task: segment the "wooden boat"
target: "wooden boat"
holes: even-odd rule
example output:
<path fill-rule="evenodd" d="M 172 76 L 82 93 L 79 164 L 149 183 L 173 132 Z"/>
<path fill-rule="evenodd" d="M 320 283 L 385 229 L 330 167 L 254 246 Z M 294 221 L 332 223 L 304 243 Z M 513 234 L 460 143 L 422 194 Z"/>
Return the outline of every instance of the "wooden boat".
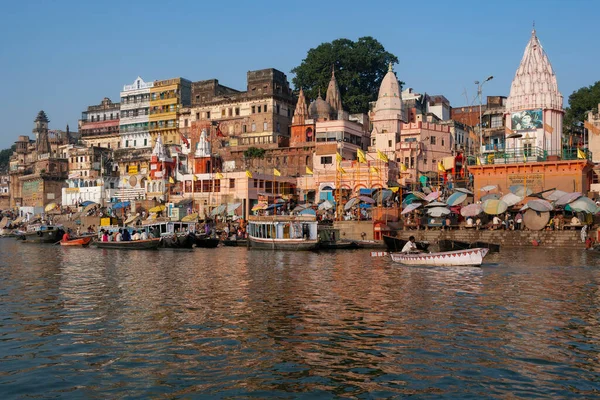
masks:
<path fill-rule="evenodd" d="M 197 248 L 216 248 L 220 242 L 220 239 L 217 237 L 212 237 L 204 235 L 195 235 L 195 244 Z"/>
<path fill-rule="evenodd" d="M 439 251 L 444 252 L 458 250 L 463 250 L 471 248 L 471 243 L 467 242 L 452 240 L 444 239 L 438 240 L 438 242 Z"/>
<path fill-rule="evenodd" d="M 249 242 L 245 239 L 226 239 L 222 241 L 224 245 L 224 246 L 235 247 L 247 247 Z"/>
<path fill-rule="evenodd" d="M 491 243 L 485 242 L 478 241 L 471 243 L 471 248 L 488 248 L 490 253 L 495 253 L 500 252 L 500 245 L 498 244 Z"/>
<path fill-rule="evenodd" d="M 99 248 L 114 249 L 139 250 L 150 250 L 157 249 L 160 245 L 161 238 L 151 238 L 153 239 L 130 241 L 111 241 L 107 242 L 99 241 L 94 242 L 95 246 Z"/>
<path fill-rule="evenodd" d="M 67 241 L 60 241 L 60 245 L 63 246 L 79 246 L 83 247 L 89 245 L 93 238 L 93 236 L 84 236 L 86 237 L 81 237 L 72 239 Z"/>
<path fill-rule="evenodd" d="M 402 239 L 395 237 L 387 235 L 383 235 L 383 241 L 386 247 L 389 252 L 401 252 L 408 240 Z M 431 244 L 426 241 L 416 241 L 417 249 L 426 252 Z"/>
<path fill-rule="evenodd" d="M 15 237 L 19 240 L 29 243 L 49 243 L 53 244 L 61 240 L 64 233 L 65 233 L 61 226 L 51 225 L 32 225 L 34 226 L 29 226 L 27 231 Z"/>
<path fill-rule="evenodd" d="M 319 225 L 318 234 L 319 243 L 318 250 L 336 250 L 355 249 L 359 248 L 358 242 L 339 238 L 340 234 L 339 229 L 335 229 L 330 227 L 323 228 Z"/>
<path fill-rule="evenodd" d="M 248 239 L 250 248 L 276 250 L 313 250 L 318 248 L 319 242 L 317 232 L 317 225 L 316 216 L 310 215 L 275 215 L 273 216 L 251 216 L 248 220 Z"/>
<path fill-rule="evenodd" d="M 418 265 L 429 266 L 480 266 L 488 253 L 489 249 L 485 248 L 476 248 L 472 249 L 460 250 L 446 252 L 430 253 L 390 253 L 392 260 L 405 265 L 420 266 Z"/>

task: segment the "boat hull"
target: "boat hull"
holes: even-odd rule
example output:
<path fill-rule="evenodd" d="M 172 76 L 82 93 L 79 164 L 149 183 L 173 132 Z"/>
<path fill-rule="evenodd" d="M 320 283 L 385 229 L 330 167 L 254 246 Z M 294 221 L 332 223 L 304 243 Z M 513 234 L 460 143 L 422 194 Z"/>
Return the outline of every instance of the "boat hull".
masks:
<path fill-rule="evenodd" d="M 273 250 L 289 250 L 296 251 L 313 250 L 317 249 L 319 244 L 318 240 L 309 240 L 301 238 L 297 239 L 280 239 L 258 238 L 250 236 L 248 240 L 250 249 L 251 248 Z"/>
<path fill-rule="evenodd" d="M 103 242 L 101 241 L 95 242 L 96 247 L 100 248 L 109 249 L 140 250 L 149 250 L 158 249 L 161 239 L 159 238 L 152 238 L 154 239 L 132 241 L 110 242 Z"/>
<path fill-rule="evenodd" d="M 19 239 L 25 242 L 30 243 L 49 243 L 53 244 L 61 240 L 64 233 L 63 229 L 57 229 L 55 230 L 48 230 L 44 231 L 28 232 L 24 234 L 16 237 Z"/>
<path fill-rule="evenodd" d="M 86 237 L 78 238 L 67 241 L 61 241 L 60 244 L 62 246 L 77 246 L 81 247 L 88 246 L 92 240 L 93 236 L 88 236 Z"/>
<path fill-rule="evenodd" d="M 235 247 L 247 247 L 248 245 L 248 241 L 244 239 L 236 240 L 231 240 L 227 239 L 222 241 L 224 245 L 224 246 Z"/>
<path fill-rule="evenodd" d="M 196 236 L 195 238 L 195 242 L 196 248 L 216 248 L 220 242 L 220 238 L 214 238 L 208 237 Z"/>
<path fill-rule="evenodd" d="M 323 241 L 319 242 L 319 250 L 337 250 L 356 249 L 361 248 L 357 242 L 340 240 L 341 241 Z"/>
<path fill-rule="evenodd" d="M 473 248 L 475 249 L 459 250 L 447 252 L 431 253 L 390 253 L 393 261 L 404 265 L 421 266 L 480 266 L 488 253 L 489 249 L 485 248 Z"/>
<path fill-rule="evenodd" d="M 178 236 L 167 236 L 163 237 L 160 243 L 160 248 L 181 249 L 192 249 L 196 241 L 195 237 L 191 235 L 182 235 Z"/>

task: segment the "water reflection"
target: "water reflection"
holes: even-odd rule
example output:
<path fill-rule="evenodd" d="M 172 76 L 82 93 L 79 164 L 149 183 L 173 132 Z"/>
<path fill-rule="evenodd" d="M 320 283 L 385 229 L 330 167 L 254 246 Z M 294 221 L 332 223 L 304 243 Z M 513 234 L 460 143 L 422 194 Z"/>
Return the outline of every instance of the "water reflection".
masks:
<path fill-rule="evenodd" d="M 131 252 L 24 245 L 11 240 L 1 241 L 0 294 L 2 299 L 0 337 L 0 385 L 9 396 L 45 396 L 49 394 L 76 393 L 80 396 L 120 397 L 125 392 L 135 397 L 204 395 L 227 397 L 287 397 L 292 392 L 320 395 L 391 397 L 414 395 L 436 397 L 590 397 L 598 387 L 598 256 L 594 253 L 532 249 L 492 254 L 484 268 L 414 268 L 398 266 L 385 258 L 371 258 L 367 250 L 334 253 L 249 251 L 244 248 L 199 249 L 192 251 Z"/>

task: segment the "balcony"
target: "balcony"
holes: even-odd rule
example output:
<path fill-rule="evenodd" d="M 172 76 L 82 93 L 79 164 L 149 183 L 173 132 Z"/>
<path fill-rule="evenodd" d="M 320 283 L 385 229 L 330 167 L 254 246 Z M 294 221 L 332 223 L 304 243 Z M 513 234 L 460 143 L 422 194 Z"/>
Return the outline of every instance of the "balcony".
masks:
<path fill-rule="evenodd" d="M 505 144 L 504 142 L 500 142 L 498 143 L 486 144 L 482 146 L 481 147 L 481 152 L 485 154 L 486 153 L 501 152 L 505 150 Z"/>
<path fill-rule="evenodd" d="M 571 147 L 556 151 L 546 151 L 539 147 L 531 147 L 527 148 L 518 148 L 505 151 L 491 151 L 479 158 L 482 164 L 517 164 L 534 162 L 557 161 L 584 160 L 582 159 L 592 160 L 592 153 L 586 149 L 579 149 L 575 147 Z"/>

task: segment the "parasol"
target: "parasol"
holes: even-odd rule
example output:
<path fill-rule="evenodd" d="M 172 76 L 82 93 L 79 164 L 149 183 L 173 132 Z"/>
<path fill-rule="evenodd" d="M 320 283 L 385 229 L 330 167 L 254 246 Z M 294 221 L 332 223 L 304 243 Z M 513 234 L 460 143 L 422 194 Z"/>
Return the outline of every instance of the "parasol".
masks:
<path fill-rule="evenodd" d="M 431 202 L 438 199 L 440 197 L 441 193 L 440 191 L 434 191 L 426 196 L 424 200 L 430 202 Z"/>
<path fill-rule="evenodd" d="M 523 222 L 526 227 L 530 230 L 535 231 L 539 231 L 545 228 L 550 219 L 550 212 L 539 212 L 532 209 L 528 209 L 523 215 Z"/>
<path fill-rule="evenodd" d="M 209 216 L 213 217 L 217 215 L 221 215 L 226 209 L 227 206 L 224 204 L 222 204 L 212 210 L 211 211 L 209 215 Z"/>
<path fill-rule="evenodd" d="M 481 205 L 479 204 L 470 204 L 462 208 L 460 212 L 462 216 L 467 217 L 471 217 L 476 216 L 482 213 L 483 209 Z"/>
<path fill-rule="evenodd" d="M 481 191 L 485 191 L 485 192 L 493 190 L 497 188 L 497 185 L 488 185 L 483 187 L 479 190 Z"/>
<path fill-rule="evenodd" d="M 333 204 L 327 200 L 326 199 L 323 203 L 319 204 L 318 209 L 321 210 L 328 210 L 333 208 Z"/>
<path fill-rule="evenodd" d="M 426 195 L 424 193 L 416 191 L 411 191 L 410 194 L 411 194 L 418 198 L 422 200 L 424 200 L 426 199 Z"/>
<path fill-rule="evenodd" d="M 501 197 L 500 200 L 504 201 L 507 205 L 509 207 L 511 207 L 517 204 L 523 200 L 523 197 L 515 195 L 516 194 L 511 193 L 507 193 L 507 194 Z"/>
<path fill-rule="evenodd" d="M 390 190 L 386 189 L 382 189 L 373 194 L 373 200 L 376 202 L 382 202 L 392 197 L 393 192 Z"/>
<path fill-rule="evenodd" d="M 473 192 L 467 189 L 463 188 L 456 188 L 455 191 L 465 193 L 469 195 L 473 195 Z"/>
<path fill-rule="evenodd" d="M 193 222 L 197 220 L 198 218 L 198 213 L 193 213 L 188 215 L 187 215 L 182 218 L 181 221 L 184 222 Z"/>
<path fill-rule="evenodd" d="M 360 201 L 359 197 L 354 197 L 350 199 L 349 199 L 347 203 L 345 204 L 344 209 L 344 210 L 348 210 L 360 202 Z"/>
<path fill-rule="evenodd" d="M 446 203 L 435 201 L 436 202 L 432 202 L 426 205 L 426 207 L 446 207 L 447 205 Z"/>
<path fill-rule="evenodd" d="M 565 210 L 570 211 L 581 212 L 585 212 L 595 214 L 598 210 L 598 208 L 594 201 L 585 196 L 581 196 L 581 197 L 571 202 L 566 206 L 565 205 Z"/>
<path fill-rule="evenodd" d="M 316 214 L 315 210 L 311 209 L 312 208 L 308 208 L 303 210 L 298 214 L 301 215 L 309 215 L 316 216 Z"/>
<path fill-rule="evenodd" d="M 241 206 L 241 203 L 228 203 L 227 206 L 227 214 L 231 214 Z"/>
<path fill-rule="evenodd" d="M 423 204 L 419 203 L 412 203 L 405 207 L 401 213 L 402 214 L 406 214 L 415 210 L 421 206 Z"/>
<path fill-rule="evenodd" d="M 128 207 L 130 204 L 130 202 L 128 201 L 124 202 L 119 202 L 113 205 L 112 209 L 119 209 Z"/>
<path fill-rule="evenodd" d="M 453 206 L 458 205 L 464 202 L 467 198 L 467 193 L 457 192 L 449 196 L 446 202 L 449 206 Z"/>
<path fill-rule="evenodd" d="M 124 224 L 126 225 L 131 224 L 137 220 L 139 219 L 139 214 L 135 214 L 137 215 L 132 215 L 125 220 Z"/>
<path fill-rule="evenodd" d="M 267 203 L 261 202 L 252 207 L 251 211 L 256 211 L 265 209 L 268 205 Z"/>
<path fill-rule="evenodd" d="M 54 202 L 47 204 L 45 207 L 45 212 L 49 212 L 55 209 L 58 205 L 55 203 Z"/>
<path fill-rule="evenodd" d="M 504 201 L 495 199 L 490 199 L 485 201 L 482 205 L 483 210 L 486 214 L 493 215 L 497 215 L 502 213 L 506 211 L 508 207 L 506 203 Z"/>
<path fill-rule="evenodd" d="M 98 204 L 93 201 L 89 200 L 85 201 L 80 204 L 80 206 L 85 207 L 86 207 L 92 204 Z"/>
<path fill-rule="evenodd" d="M 553 208 L 552 204 L 545 200 L 532 200 L 526 203 L 529 209 L 540 212 L 547 212 L 552 211 L 554 207 Z"/>
<path fill-rule="evenodd" d="M 518 196 L 525 197 L 533 193 L 533 191 L 529 188 L 527 188 L 523 185 L 513 185 L 509 187 L 509 191 Z"/>
<path fill-rule="evenodd" d="M 442 207 L 435 207 L 427 210 L 428 215 L 429 215 L 433 217 L 439 217 L 447 215 L 451 213 L 451 212 L 448 208 Z"/>
<path fill-rule="evenodd" d="M 97 204 L 92 202 L 91 204 L 86 205 L 82 211 L 83 214 L 85 214 L 92 209 L 97 206 Z"/>
<path fill-rule="evenodd" d="M 556 201 L 568 193 L 560 190 L 553 190 L 555 191 L 546 192 L 541 195 L 547 200 L 550 201 Z"/>
<path fill-rule="evenodd" d="M 581 197 L 581 193 L 579 192 L 574 192 L 572 193 L 567 193 L 559 198 L 559 199 L 555 201 L 555 205 L 558 206 L 563 205 L 563 206 L 568 204 L 576 200 L 580 197 Z"/>
<path fill-rule="evenodd" d="M 488 200 L 499 200 L 501 196 L 497 193 L 492 193 L 481 197 L 480 201 L 484 202 Z"/>
<path fill-rule="evenodd" d="M 165 205 L 160 205 L 153 207 L 148 210 L 151 213 L 156 213 L 164 211 L 166 209 Z"/>
<path fill-rule="evenodd" d="M 367 196 L 359 196 L 357 197 L 361 200 L 360 201 L 370 204 L 374 204 L 375 202 L 376 201 L 372 198 Z"/>

